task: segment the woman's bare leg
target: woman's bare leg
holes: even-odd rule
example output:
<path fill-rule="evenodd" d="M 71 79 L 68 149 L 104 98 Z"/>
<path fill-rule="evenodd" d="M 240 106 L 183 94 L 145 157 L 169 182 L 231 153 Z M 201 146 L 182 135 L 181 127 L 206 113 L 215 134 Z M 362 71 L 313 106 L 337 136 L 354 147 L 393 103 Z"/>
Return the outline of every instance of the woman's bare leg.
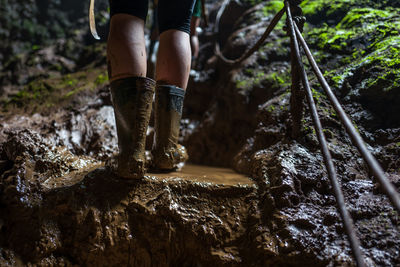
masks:
<path fill-rule="evenodd" d="M 190 38 L 188 33 L 179 30 L 171 29 L 161 33 L 156 68 L 156 80 L 185 89 L 187 85 L 190 70 L 191 60 Z"/>
<path fill-rule="evenodd" d="M 110 30 L 107 47 L 107 58 L 109 69 L 109 77 L 110 81 L 128 77 L 144 77 L 146 74 L 146 53 L 144 33 L 144 20 L 134 16 L 126 14 L 117 14 L 111 17 Z"/>

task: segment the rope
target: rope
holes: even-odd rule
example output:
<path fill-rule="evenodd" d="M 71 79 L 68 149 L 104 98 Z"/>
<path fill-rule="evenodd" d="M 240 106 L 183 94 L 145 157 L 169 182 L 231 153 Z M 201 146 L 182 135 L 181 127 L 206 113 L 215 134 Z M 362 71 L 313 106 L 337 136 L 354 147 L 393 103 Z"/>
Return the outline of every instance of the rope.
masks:
<path fill-rule="evenodd" d="M 358 267 L 363 267 L 365 264 L 359 241 L 356 235 L 352 219 L 346 207 L 343 194 L 323 131 L 305 69 L 300 54 L 299 41 L 307 57 L 318 80 L 322 86 L 345 128 L 355 145 L 386 193 L 395 209 L 400 213 L 400 195 L 396 190 L 384 173 L 382 168 L 367 148 L 362 138 L 355 128 L 326 81 L 310 51 L 301 33 L 303 29 L 305 18 L 299 5 L 303 0 L 284 0 L 285 7 L 277 13 L 270 23 L 263 35 L 256 44 L 239 58 L 234 60 L 228 59 L 221 53 L 218 40 L 215 45 L 215 54 L 225 63 L 231 65 L 240 63 L 257 51 L 262 44 L 269 35 L 283 15 L 286 11 L 287 17 L 287 21 L 285 29 L 291 39 L 293 52 L 292 61 L 292 67 L 297 67 L 291 71 L 298 72 L 305 91 L 307 100 L 325 164 L 337 203 L 339 212 L 343 222 L 345 230 L 350 242 L 351 248 Z M 227 5 L 230 0 L 225 0 L 217 14 L 214 32 L 218 32 L 220 19 Z M 297 86 L 292 86 L 292 95 L 294 88 Z M 302 98 L 295 101 L 302 102 Z M 297 81 L 292 80 L 292 83 L 297 83 Z"/>
<path fill-rule="evenodd" d="M 234 65 L 238 64 L 242 62 L 249 57 L 260 48 L 263 43 L 270 34 L 277 24 L 285 12 L 284 8 L 282 8 L 274 17 L 268 26 L 264 33 L 254 46 L 246 52 L 240 57 L 234 60 L 230 59 L 227 59 L 222 53 L 220 49 L 220 46 L 218 41 L 216 41 L 215 46 L 215 54 L 225 63 L 229 65 Z M 226 7 L 230 0 L 225 0 L 217 14 L 215 26 L 214 32 L 218 32 L 220 19 Z"/>
<path fill-rule="evenodd" d="M 393 205 L 397 210 L 400 214 L 400 194 L 396 190 L 384 173 L 384 171 L 376 160 L 366 147 L 362 138 L 353 125 L 347 114 L 345 112 L 329 86 L 320 70 L 307 45 L 298 28 L 295 27 L 296 33 L 298 38 L 315 73 L 320 83 L 325 91 L 333 106 L 340 118 L 353 142 L 379 182 L 382 186 L 385 192 L 391 201 Z"/>
<path fill-rule="evenodd" d="M 355 232 L 351 217 L 345 206 L 345 201 L 336 173 L 324 134 L 313 97 L 312 93 L 304 67 L 302 63 L 300 52 L 294 28 L 294 21 L 292 20 L 290 7 L 288 1 L 285 1 L 285 4 L 288 21 L 288 26 L 291 39 L 294 43 L 295 54 L 297 63 L 299 67 L 302 81 L 306 94 L 312 118 L 323 156 L 325 165 L 327 169 L 329 178 L 330 178 L 334 193 L 347 235 L 348 235 L 352 250 L 358 266 L 361 267 L 365 266 L 359 242 Z"/>

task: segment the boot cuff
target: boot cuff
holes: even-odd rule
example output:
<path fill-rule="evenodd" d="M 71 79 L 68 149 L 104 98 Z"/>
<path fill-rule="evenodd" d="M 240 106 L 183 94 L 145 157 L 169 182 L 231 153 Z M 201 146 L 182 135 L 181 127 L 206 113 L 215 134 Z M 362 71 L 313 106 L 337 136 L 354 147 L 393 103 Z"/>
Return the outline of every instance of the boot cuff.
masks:
<path fill-rule="evenodd" d="M 150 90 L 154 92 L 155 86 L 156 86 L 156 82 L 152 79 L 147 77 L 136 77 L 136 86 L 137 88 L 141 88 L 145 90 Z"/>
<path fill-rule="evenodd" d="M 185 95 L 185 90 L 176 86 L 172 85 L 163 85 L 157 84 L 156 88 L 157 92 L 158 93 L 177 96 L 183 98 Z"/>
<path fill-rule="evenodd" d="M 134 86 L 136 90 L 147 90 L 154 91 L 154 89 L 156 84 L 154 80 L 150 78 L 144 77 L 125 77 L 127 78 L 123 78 L 115 80 L 110 83 L 110 87 L 113 88 L 132 88 L 132 84 Z"/>

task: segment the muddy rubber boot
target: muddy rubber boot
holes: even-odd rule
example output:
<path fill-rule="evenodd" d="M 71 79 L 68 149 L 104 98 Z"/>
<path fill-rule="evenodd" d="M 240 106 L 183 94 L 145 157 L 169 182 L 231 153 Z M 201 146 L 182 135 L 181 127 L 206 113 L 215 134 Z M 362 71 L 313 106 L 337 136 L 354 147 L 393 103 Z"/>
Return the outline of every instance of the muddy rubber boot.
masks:
<path fill-rule="evenodd" d="M 111 82 L 111 93 L 116 123 L 118 140 L 119 153 L 117 157 L 112 159 L 108 165 L 120 176 L 124 178 L 141 178 L 145 173 L 145 145 L 147 128 L 149 123 L 155 86 L 155 81 L 151 79 L 143 77 L 131 77 L 121 79 Z"/>
<path fill-rule="evenodd" d="M 158 170 L 167 171 L 178 169 L 183 166 L 188 157 L 185 147 L 179 144 L 178 143 L 179 132 L 183 106 L 185 91 L 178 87 L 171 85 L 161 85 L 157 84 L 156 88 L 155 115 L 155 141 L 152 153 L 153 155 L 153 167 Z"/>

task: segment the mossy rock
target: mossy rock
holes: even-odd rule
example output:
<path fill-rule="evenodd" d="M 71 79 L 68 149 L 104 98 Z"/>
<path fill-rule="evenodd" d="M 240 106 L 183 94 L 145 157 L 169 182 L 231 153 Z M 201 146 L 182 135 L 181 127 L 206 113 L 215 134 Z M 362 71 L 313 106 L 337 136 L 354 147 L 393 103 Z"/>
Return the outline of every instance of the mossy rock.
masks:
<path fill-rule="evenodd" d="M 383 42 L 371 44 L 371 48 L 372 52 L 363 56 L 352 64 L 338 72 L 337 75 L 331 78 L 335 85 L 339 88 L 354 101 L 360 102 L 365 107 L 374 113 L 381 122 L 382 127 L 393 124 L 400 125 L 400 116 L 394 116 L 394 114 L 400 114 L 400 36 L 386 38 Z"/>
<path fill-rule="evenodd" d="M 108 82 L 105 66 L 97 68 L 89 68 L 78 72 L 55 77 L 41 78 L 32 81 L 23 87 L 14 95 L 10 95 L 8 101 L 1 103 L 4 112 L 11 109 L 18 113 L 20 112 L 25 113 L 41 112 L 46 113 L 51 112 L 50 108 L 54 107 L 56 109 L 60 106 L 69 102 L 70 101 L 78 99 L 81 94 L 91 94 L 91 91 L 105 86 Z"/>
<path fill-rule="evenodd" d="M 307 33 L 308 40 L 313 47 L 333 53 L 345 54 L 356 53 L 361 49 L 367 49 L 372 43 L 377 43 L 390 36 L 394 36 L 399 34 L 400 22 L 399 15 L 393 10 L 379 10 L 368 8 L 355 8 L 347 13 L 347 15 L 335 26 L 330 26 L 325 24 L 320 27 L 309 29 Z"/>
<path fill-rule="evenodd" d="M 360 8 L 369 7 L 375 9 L 384 9 L 389 7 L 398 8 L 400 7 L 400 3 L 398 1 L 386 0 L 366 0 L 362 1 L 352 0 L 304 0 L 301 5 L 302 6 L 304 15 L 307 17 L 308 22 L 315 24 L 327 23 L 331 25 L 336 25 L 340 21 L 347 15 L 349 11 L 355 8 Z"/>

